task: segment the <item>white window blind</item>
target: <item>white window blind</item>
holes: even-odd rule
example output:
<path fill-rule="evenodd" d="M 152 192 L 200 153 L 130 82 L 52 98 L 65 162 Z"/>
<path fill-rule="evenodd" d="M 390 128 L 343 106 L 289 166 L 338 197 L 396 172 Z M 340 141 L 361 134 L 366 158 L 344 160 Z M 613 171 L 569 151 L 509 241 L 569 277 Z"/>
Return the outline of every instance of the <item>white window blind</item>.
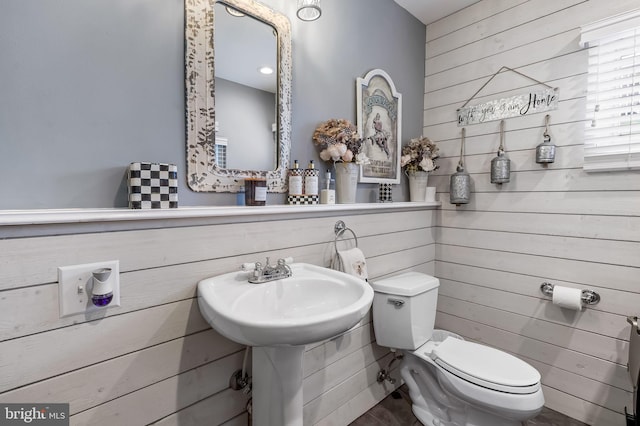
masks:
<path fill-rule="evenodd" d="M 584 171 L 603 171 L 640 169 L 640 9 L 588 25 L 582 28 L 581 45 L 589 47 L 589 53 L 584 158 Z"/>
<path fill-rule="evenodd" d="M 215 157 L 215 162 L 217 166 L 223 168 L 227 168 L 227 152 L 228 140 L 229 139 L 225 138 L 215 137 L 214 153 Z"/>

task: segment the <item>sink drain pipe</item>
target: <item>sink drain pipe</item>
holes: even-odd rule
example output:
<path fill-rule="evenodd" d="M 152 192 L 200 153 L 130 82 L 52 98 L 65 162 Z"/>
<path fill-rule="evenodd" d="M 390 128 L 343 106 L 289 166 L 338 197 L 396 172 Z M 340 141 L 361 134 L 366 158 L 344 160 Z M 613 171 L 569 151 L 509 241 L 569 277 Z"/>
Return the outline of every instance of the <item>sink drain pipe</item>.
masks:
<path fill-rule="evenodd" d="M 233 372 L 231 377 L 229 381 L 229 387 L 234 390 L 240 390 L 244 389 L 244 393 L 248 394 L 251 390 L 251 378 L 247 372 L 247 365 L 248 355 L 250 350 L 250 346 L 246 346 L 244 355 L 243 359 L 242 368 L 237 370 Z"/>

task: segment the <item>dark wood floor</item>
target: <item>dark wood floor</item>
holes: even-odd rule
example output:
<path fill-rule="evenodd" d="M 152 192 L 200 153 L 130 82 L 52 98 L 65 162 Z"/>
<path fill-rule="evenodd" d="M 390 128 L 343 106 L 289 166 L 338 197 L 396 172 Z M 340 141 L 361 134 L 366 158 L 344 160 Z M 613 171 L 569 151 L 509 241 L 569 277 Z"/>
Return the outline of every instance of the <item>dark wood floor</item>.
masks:
<path fill-rule="evenodd" d="M 411 410 L 411 404 L 406 385 L 403 385 L 396 393 L 388 396 L 376 406 L 350 424 L 350 426 L 421 426 L 421 424 L 413 414 Z M 526 422 L 526 426 L 586 426 L 585 424 L 562 414 L 549 409 L 545 407 L 537 417 Z"/>

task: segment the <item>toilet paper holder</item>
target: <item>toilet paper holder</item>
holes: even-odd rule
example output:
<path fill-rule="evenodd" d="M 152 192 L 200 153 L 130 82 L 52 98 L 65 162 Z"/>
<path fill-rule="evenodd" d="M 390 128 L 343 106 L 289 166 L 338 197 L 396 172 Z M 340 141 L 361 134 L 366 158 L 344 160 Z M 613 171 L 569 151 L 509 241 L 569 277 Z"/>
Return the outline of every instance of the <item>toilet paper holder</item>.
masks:
<path fill-rule="evenodd" d="M 597 292 L 590 290 L 581 290 L 581 299 L 582 303 L 586 305 L 590 305 L 597 304 L 600 300 L 600 296 Z M 543 294 L 548 297 L 552 297 L 553 295 L 554 284 L 547 282 L 541 283 L 540 289 Z"/>

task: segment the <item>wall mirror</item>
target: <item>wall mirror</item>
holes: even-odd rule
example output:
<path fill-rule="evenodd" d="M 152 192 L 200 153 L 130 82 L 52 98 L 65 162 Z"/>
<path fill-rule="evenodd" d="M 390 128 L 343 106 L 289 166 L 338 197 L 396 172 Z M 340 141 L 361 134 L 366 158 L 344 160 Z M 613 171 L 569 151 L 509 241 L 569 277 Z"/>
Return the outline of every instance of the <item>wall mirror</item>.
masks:
<path fill-rule="evenodd" d="M 291 111 L 291 40 L 290 22 L 287 17 L 253 0 L 185 0 L 185 68 L 187 143 L 187 181 L 192 190 L 202 192 L 238 192 L 245 178 L 266 178 L 269 192 L 286 192 L 290 153 Z M 273 74 L 261 74 L 260 69 L 266 66 L 273 70 Z"/>

